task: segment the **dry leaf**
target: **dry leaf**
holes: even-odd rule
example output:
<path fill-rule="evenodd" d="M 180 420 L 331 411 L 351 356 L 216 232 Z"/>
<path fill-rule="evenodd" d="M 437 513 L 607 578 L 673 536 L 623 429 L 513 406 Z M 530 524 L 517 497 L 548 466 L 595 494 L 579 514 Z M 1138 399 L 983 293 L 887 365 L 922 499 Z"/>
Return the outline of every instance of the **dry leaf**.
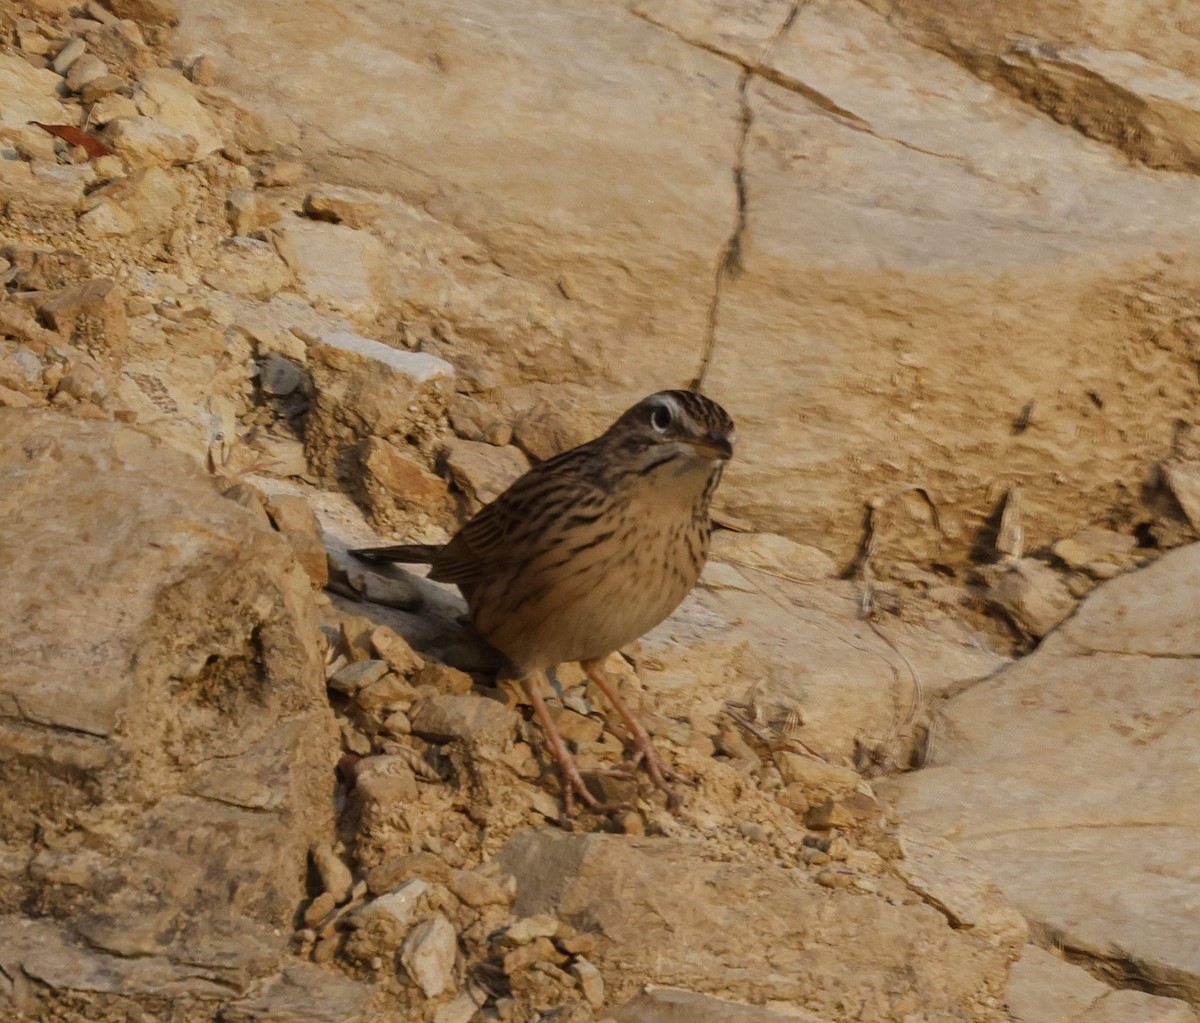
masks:
<path fill-rule="evenodd" d="M 110 155 L 112 151 L 108 148 L 94 136 L 74 126 L 46 124 L 32 120 L 30 123 L 74 145 L 80 146 L 87 152 L 89 159 Z"/>

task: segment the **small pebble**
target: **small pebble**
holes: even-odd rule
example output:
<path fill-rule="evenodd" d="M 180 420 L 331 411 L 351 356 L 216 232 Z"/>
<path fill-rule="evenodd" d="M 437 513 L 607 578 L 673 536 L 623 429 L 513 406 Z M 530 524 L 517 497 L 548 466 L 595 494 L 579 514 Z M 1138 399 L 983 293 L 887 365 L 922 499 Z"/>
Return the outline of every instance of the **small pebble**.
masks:
<path fill-rule="evenodd" d="M 592 1007 L 598 1009 L 603 1005 L 605 996 L 604 982 L 599 970 L 592 964 L 585 959 L 579 958 L 570 967 L 571 974 L 575 979 L 588 1002 Z"/>
<path fill-rule="evenodd" d="M 86 44 L 83 38 L 75 37 L 68 41 L 51 61 L 51 69 L 60 75 L 64 75 L 73 62 L 83 55 L 86 50 Z"/>
<path fill-rule="evenodd" d="M 336 900 L 330 892 L 325 891 L 312 900 L 304 912 L 303 919 L 307 927 L 312 928 L 318 924 L 336 908 Z"/>

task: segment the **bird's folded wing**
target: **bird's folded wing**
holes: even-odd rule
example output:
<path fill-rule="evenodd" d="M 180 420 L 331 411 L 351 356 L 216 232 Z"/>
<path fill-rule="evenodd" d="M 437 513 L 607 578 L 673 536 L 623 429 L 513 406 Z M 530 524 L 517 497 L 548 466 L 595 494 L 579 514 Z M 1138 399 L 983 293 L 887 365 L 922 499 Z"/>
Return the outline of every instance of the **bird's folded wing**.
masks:
<path fill-rule="evenodd" d="M 520 567 L 522 561 L 547 552 L 553 545 L 546 542 L 546 533 L 563 525 L 574 514 L 589 514 L 588 509 L 602 508 L 607 496 L 596 482 L 579 474 L 576 460 L 561 456 L 536 467 L 518 480 L 490 504 L 481 509 L 437 555 L 432 562 L 431 579 L 461 585 L 471 585 L 502 570 Z M 540 537 L 538 544 L 530 541 Z"/>

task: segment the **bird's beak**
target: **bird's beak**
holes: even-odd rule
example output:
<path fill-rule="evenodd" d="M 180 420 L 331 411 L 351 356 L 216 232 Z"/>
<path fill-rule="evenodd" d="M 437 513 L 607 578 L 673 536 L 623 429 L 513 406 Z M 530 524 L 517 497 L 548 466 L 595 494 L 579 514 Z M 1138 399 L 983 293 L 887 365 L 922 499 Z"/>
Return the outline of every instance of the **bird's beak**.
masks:
<path fill-rule="evenodd" d="M 702 439 L 690 440 L 686 442 L 699 454 L 705 457 L 726 461 L 732 457 L 732 447 L 730 441 L 722 436 L 710 435 Z"/>

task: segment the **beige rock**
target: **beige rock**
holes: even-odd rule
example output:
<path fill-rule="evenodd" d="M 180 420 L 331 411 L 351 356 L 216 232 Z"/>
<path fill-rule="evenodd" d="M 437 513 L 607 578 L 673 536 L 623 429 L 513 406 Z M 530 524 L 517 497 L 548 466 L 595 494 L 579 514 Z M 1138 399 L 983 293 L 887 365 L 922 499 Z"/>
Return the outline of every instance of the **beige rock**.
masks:
<path fill-rule="evenodd" d="M 1013 1017 L 1021 1023 L 1049 1023 L 1064 1018 L 1078 1018 L 1110 990 L 1106 984 L 1092 976 L 1085 970 L 1033 945 L 1026 945 L 1019 960 L 1013 964 L 1006 989 L 1006 1002 Z"/>
<path fill-rule="evenodd" d="M 389 666 L 386 661 L 370 659 L 351 662 L 338 670 L 328 680 L 329 687 L 335 691 L 348 696 L 355 696 L 359 691 L 384 677 L 389 672 Z"/>
<path fill-rule="evenodd" d="M 479 1007 L 476 1001 L 469 992 L 464 992 L 451 1001 L 438 1006 L 433 1015 L 433 1023 L 468 1023 L 475 1015 Z"/>
<path fill-rule="evenodd" d="M 371 633 L 371 644 L 377 654 L 385 660 L 393 671 L 401 675 L 409 675 L 420 669 L 424 662 L 403 637 L 387 626 L 380 626 Z"/>
<path fill-rule="evenodd" d="M 41 130 L 30 126 L 28 122 L 36 120 L 45 123 L 72 123 L 70 109 L 58 101 L 56 92 L 62 81 L 52 70 L 36 69 L 16 54 L 4 53 L 0 55 L 0 92 L 6 97 L 0 112 L 0 126 L 18 133 L 18 137 L 47 138 Z M 12 144 L 7 137 L 0 145 L 5 150 Z"/>
<path fill-rule="evenodd" d="M 223 142 L 215 123 L 196 98 L 194 88 L 178 70 L 164 68 L 148 68 L 141 74 L 132 97 L 140 113 L 157 123 L 194 140 L 195 148 L 193 159 L 201 160 L 220 149 Z"/>
<path fill-rule="evenodd" d="M 1043 562 L 1030 558 L 1025 558 L 1009 564 L 986 567 L 985 577 L 988 581 L 989 598 L 1011 618 L 1015 624 L 1027 634 L 1036 638 L 1044 636 L 1057 626 L 1074 610 L 1076 602 L 1060 575 Z"/>
<path fill-rule="evenodd" d="M 194 136 L 146 116 L 139 115 L 132 117 L 118 117 L 109 121 L 101 137 L 103 143 L 135 167 L 182 165 L 190 163 L 197 159 L 198 143 Z"/>
<path fill-rule="evenodd" d="M 588 959 L 605 974 L 608 1003 L 619 1005 L 649 983 L 760 1003 L 766 990 L 777 1003 L 800 1002 L 819 1017 L 837 1017 L 836 1005 L 849 984 L 858 994 L 855 1012 L 869 1019 L 893 1019 L 889 1000 L 909 996 L 928 1014 L 967 1014 L 967 1008 L 999 993 L 1007 972 L 1007 955 L 999 948 L 955 932 L 940 913 L 924 905 L 895 906 L 878 899 L 823 889 L 806 875 L 760 862 L 722 863 L 707 859 L 701 846 L 678 840 L 602 835 L 570 835 L 540 830 L 521 832 L 509 841 L 498 860 L 519 881 L 515 912 L 602 921 L 605 940 Z M 749 948 L 771 950 L 769 961 L 747 954 Z"/>
<path fill-rule="evenodd" d="M 452 870 L 442 859 L 428 852 L 422 851 L 399 857 L 374 866 L 367 873 L 367 883 L 372 894 L 380 895 L 413 878 L 419 878 L 432 883 L 448 885 L 452 877 Z"/>
<path fill-rule="evenodd" d="M 86 42 L 83 38 L 76 36 L 69 39 L 58 52 L 51 62 L 50 66 L 53 71 L 60 75 L 65 75 L 71 66 L 84 55 L 86 48 Z"/>
<path fill-rule="evenodd" d="M 100 277 L 59 293 L 41 304 L 39 311 L 48 324 L 71 341 L 103 345 L 110 357 L 120 360 L 128 339 L 128 327 L 124 291 L 112 277 Z"/>
<path fill-rule="evenodd" d="M 843 797 L 857 790 L 863 783 L 862 778 L 852 769 L 827 763 L 802 754 L 785 751 L 775 751 L 772 756 L 785 784 L 801 784 L 810 799 L 833 798 Z"/>
<path fill-rule="evenodd" d="M 798 543 L 783 536 L 765 533 L 744 533 L 721 530 L 714 534 L 711 557 L 731 564 L 777 574 L 795 580 L 811 581 L 835 577 L 838 573 L 837 564 L 819 548 Z"/>
<path fill-rule="evenodd" d="M 422 700 L 411 715 L 413 731 L 436 742 L 445 742 L 457 739 L 470 742 L 508 738 L 515 733 L 519 719 L 516 713 L 494 700 L 476 696 L 442 694 Z"/>
<path fill-rule="evenodd" d="M 222 1007 L 221 1014 L 231 1023 L 258 1023 L 265 1020 L 310 1020 L 333 1023 L 361 1018 L 368 1008 L 373 992 L 373 985 L 351 979 L 338 972 L 311 964 L 293 962 L 288 965 L 259 992 L 249 997 L 232 1001 Z M 167 0 L 113 0 L 117 4 L 152 4 L 155 9 L 166 6 Z"/>
<path fill-rule="evenodd" d="M 394 433 L 404 435 L 441 415 L 454 374 L 449 364 L 426 354 L 398 350 L 345 331 L 326 334 L 317 339 L 309 349 L 309 363 L 315 389 L 315 404 L 307 423 L 306 444 L 311 464 L 321 475 L 353 484 L 360 475 L 361 441 L 371 436 L 386 437 Z"/>
<path fill-rule="evenodd" d="M 185 960 L 200 982 L 208 969 L 244 979 L 272 970 L 304 891 L 305 848 L 329 827 L 328 776 L 336 742 L 323 692 L 319 637 L 306 578 L 282 552 L 281 539 L 262 529 L 191 462 L 138 429 L 7 410 L 0 415 L 1 449 L 16 460 L 4 469 L 2 555 L 13 578 L 39 582 L 5 587 L 3 614 L 13 624 L 0 691 L 2 745 L 19 756 L 6 762 L 24 781 L 7 780 L 0 843 L 28 857 L 42 847 L 35 834 L 74 834 L 93 859 L 69 885 L 27 877 L 17 895 L 95 949 L 151 964 Z M 218 907 L 206 896 L 214 883 L 228 894 Z M 86 971 L 64 981 L 66 988 L 81 982 Z"/>
<path fill-rule="evenodd" d="M 269 159 L 262 162 L 258 181 L 265 187 L 285 187 L 297 184 L 304 175 L 305 169 L 303 164 L 294 160 L 278 159 Z"/>
<path fill-rule="evenodd" d="M 413 772 L 404 758 L 391 755 L 376 755 L 362 758 L 355 766 L 356 795 L 374 811 L 393 813 L 396 807 L 414 801 L 417 795 L 417 786 Z M 398 879 L 386 887 L 392 887 L 402 879 Z"/>
<path fill-rule="evenodd" d="M 402 532 L 428 520 L 441 523 L 449 521 L 451 505 L 448 487 L 445 481 L 425 468 L 409 454 L 388 441 L 378 437 L 366 438 L 362 461 L 362 486 L 371 515 L 380 527 Z"/>
<path fill-rule="evenodd" d="M 760 1005 L 750 1005 L 679 988 L 655 986 L 644 991 L 635 998 L 621 1005 L 608 1009 L 606 1018 L 622 1023 L 719 1023 L 824 1023 L 823 1018 L 791 1007 L 782 1007 L 777 1010 Z"/>
<path fill-rule="evenodd" d="M 412 928 L 418 921 L 425 899 L 431 888 L 430 884 L 420 879 L 411 879 L 358 908 L 349 918 L 349 924 L 355 932 L 347 950 L 351 957 L 360 960 L 368 960 L 378 954 L 393 954 L 400 948 Z"/>
<path fill-rule="evenodd" d="M 1195 661 L 1200 655 L 1200 633 L 1195 629 L 1194 592 L 1200 573 L 1200 544 L 1170 553 L 1147 568 L 1103 584 L 1084 601 L 1074 617 L 1041 643 L 1036 653 L 948 702 L 932 767 L 895 781 L 899 812 L 915 825 L 941 835 L 990 876 L 1036 928 L 1054 934 L 1056 943 L 1078 956 L 1122 961 L 1133 975 L 1180 993 L 1200 991 L 1200 960 L 1191 944 L 1180 939 L 1193 926 L 1188 905 L 1196 840 L 1196 797 L 1190 782 L 1198 757 L 1190 730 L 1179 726 L 1193 714 Z"/>
<path fill-rule="evenodd" d="M 542 461 L 591 439 L 595 433 L 586 413 L 582 414 L 578 405 L 563 407 L 544 402 L 535 405 L 516 418 L 513 424 L 513 434 L 516 444 L 529 456 L 536 461 Z"/>
<path fill-rule="evenodd" d="M 1123 1023 L 1134 1020 L 1156 1023 L 1194 1023 L 1200 1016 L 1187 1002 L 1181 999 L 1159 996 L 1144 992 L 1127 989 L 1112 991 L 1104 995 L 1078 1017 L 1084 1023 Z"/>
<path fill-rule="evenodd" d="M 119 17 L 154 25 L 174 25 L 178 19 L 178 11 L 175 0 L 106 0 L 108 8 Z"/>
<path fill-rule="evenodd" d="M 386 195 L 347 187 L 322 185 L 310 192 L 304 199 L 304 210 L 312 218 L 346 225 L 351 228 L 362 228 L 370 226 L 379 216 L 382 206 L 390 200 Z"/>
<path fill-rule="evenodd" d="M 517 448 L 498 448 L 490 444 L 448 437 L 443 446 L 442 459 L 445 469 L 453 483 L 478 506 L 492 501 L 530 467 L 528 461 Z"/>
<path fill-rule="evenodd" d="M 203 273 L 203 281 L 211 287 L 233 295 L 265 301 L 281 290 L 291 287 L 295 282 L 290 268 L 279 256 L 273 246 L 261 240 L 238 236 L 223 242 L 216 252 L 215 257 Z"/>
<path fill-rule="evenodd" d="M 368 714 L 378 715 L 393 707 L 409 708 L 417 697 L 417 693 L 414 687 L 400 676 L 393 674 L 389 674 L 363 687 L 356 695 L 355 704 Z"/>
<path fill-rule="evenodd" d="M 320 878 L 324 891 L 332 896 L 337 904 L 349 900 L 354 878 L 349 869 L 327 841 L 314 844 L 308 851 Z"/>
<path fill-rule="evenodd" d="M 452 893 L 466 905 L 476 908 L 492 905 L 508 905 L 512 900 L 512 895 L 498 881 L 476 870 L 457 870 L 451 877 L 449 887 Z"/>
<path fill-rule="evenodd" d="M 329 578 L 325 546 L 321 526 L 309 502 L 304 497 L 289 495 L 274 495 L 268 500 L 267 511 L 274 525 L 284 536 L 301 566 L 309 577 L 315 590 L 323 589 Z"/>
<path fill-rule="evenodd" d="M 122 88 L 125 83 L 120 77 L 106 73 L 83 83 L 80 91 L 82 100 L 86 104 L 94 104 Z M 108 123 L 104 121 L 95 123 Z"/>
<path fill-rule="evenodd" d="M 271 237 L 280 254 L 298 278 L 310 302 L 346 316 L 367 326 L 373 324 L 382 310 L 382 296 L 386 289 L 388 255 L 378 240 L 368 232 L 356 230 L 344 225 L 293 218 L 281 222 L 272 232 Z"/>
<path fill-rule="evenodd" d="M 963 566 L 973 535 L 1013 480 L 1025 487 L 1027 548 L 1037 548 L 1123 507 L 1194 402 L 1194 381 L 1175 326 L 1188 316 L 1187 287 L 1189 255 L 1198 217 L 1185 175 L 1153 174 L 1127 160 L 1130 149 L 1146 150 L 1154 166 L 1189 166 L 1196 94 L 1187 32 L 1168 31 L 1160 2 L 1140 0 L 1129 14 L 1036 12 L 1030 4 L 993 16 L 976 5 L 947 3 L 919 10 L 881 1 L 892 22 L 866 5 L 773 3 L 744 8 L 669 2 L 639 4 L 637 19 L 541 9 L 516 28 L 493 6 L 471 2 L 469 19 L 449 19 L 436 3 L 421 7 L 425 36 L 390 12 L 340 12 L 338 42 L 407 35 L 385 67 L 342 68 L 308 26 L 223 1 L 185 16 L 184 38 L 247 38 L 262 30 L 292 71 L 285 86 L 271 79 L 247 42 L 231 41 L 222 67 L 280 121 L 301 104 L 318 129 L 305 135 L 304 154 L 325 178 L 397 193 L 420 211 L 398 209 L 384 220 L 418 229 L 426 249 L 396 248 L 406 270 L 397 297 L 407 322 L 437 324 L 480 343 L 505 391 L 541 379 L 541 392 L 612 412 L 654 387 L 680 384 L 700 368 L 715 267 L 725 252 L 740 272 L 724 278 L 706 384 L 740 422 L 739 451 L 723 485 L 724 499 L 757 527 L 816 545 L 844 566 L 858 550 L 864 501 L 921 486 L 935 495 L 939 523 L 887 537 L 881 553 Z M 1137 359 L 1131 337 L 1172 335 L 1159 368 Z M 471 99 L 466 103 L 425 60 L 431 46 Z M 475 126 L 447 145 L 435 126 L 465 117 Z M 579 145 L 576 109 L 593 108 L 586 145 Z M 362 99 L 355 118 L 338 99 L 348 92 Z M 1028 429 L 1010 428 L 1032 401 Z M 1011 337 L 1021 337 L 1022 359 L 1011 359 Z M 588 60 L 567 58 L 587 39 Z M 1097 325 L 1096 303 L 1115 311 Z M 483 245 L 471 260 L 465 235 Z M 744 65 L 757 65 L 739 93 Z M 673 168 L 667 190 L 658 169 Z"/>
<path fill-rule="evenodd" d="M 72 62 L 65 78 L 66 87 L 73 92 L 82 92 L 87 85 L 97 80 L 108 76 L 108 68 L 101 59 L 92 54 L 84 54 Z"/>
<path fill-rule="evenodd" d="M 433 998 L 454 987 L 453 969 L 457 956 L 457 936 L 449 920 L 442 913 L 437 913 L 430 919 L 414 927 L 402 946 L 400 958 L 406 970 L 428 998 Z"/>
<path fill-rule="evenodd" d="M 1005 949 L 1011 958 L 1018 958 L 1029 937 L 1029 928 L 1017 908 L 1003 896 L 991 880 L 945 840 L 928 834 L 905 830 L 901 835 L 902 858 L 893 863 L 893 868 L 913 890 L 944 913 L 954 928 L 975 933 L 985 941 Z"/>
<path fill-rule="evenodd" d="M 129 119 L 139 116 L 136 105 L 132 99 L 120 94 L 112 93 L 97 100 L 90 108 L 91 121 L 94 126 L 102 127 L 118 119 Z"/>
<path fill-rule="evenodd" d="M 603 978 L 598 969 L 584 958 L 578 958 L 571 964 L 570 971 L 572 975 L 576 980 L 589 1004 L 595 1009 L 599 1009 L 604 1003 L 605 993 Z"/>

